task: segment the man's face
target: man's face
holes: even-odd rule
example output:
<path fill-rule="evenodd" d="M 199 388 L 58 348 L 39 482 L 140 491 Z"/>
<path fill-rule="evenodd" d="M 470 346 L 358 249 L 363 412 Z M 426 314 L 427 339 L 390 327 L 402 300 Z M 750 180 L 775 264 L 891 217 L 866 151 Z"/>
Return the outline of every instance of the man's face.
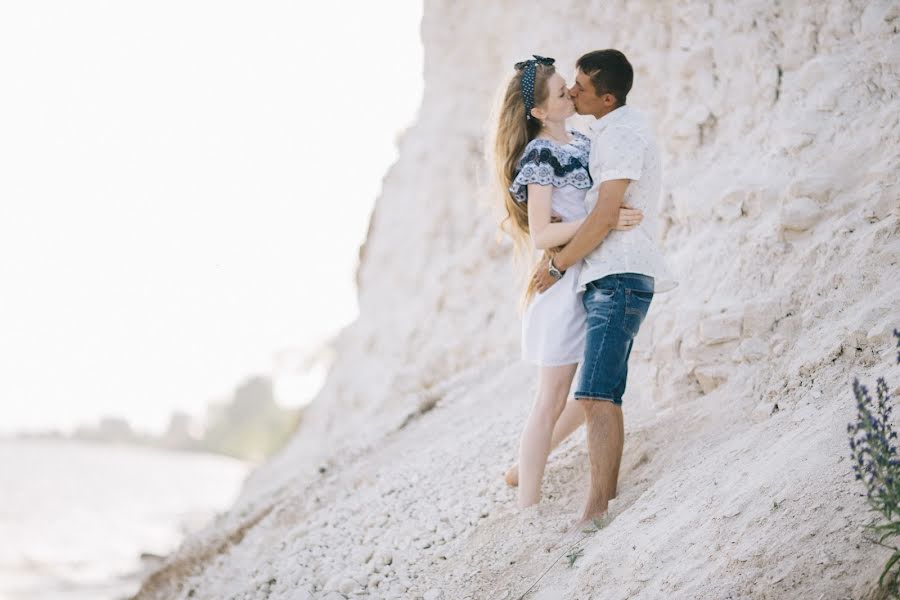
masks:
<path fill-rule="evenodd" d="M 589 76 L 578 68 L 575 75 L 575 81 L 569 92 L 574 102 L 576 113 L 584 115 L 592 115 L 599 118 L 608 113 L 615 108 L 616 101 L 614 95 L 607 93 L 603 93 L 598 96 Z"/>

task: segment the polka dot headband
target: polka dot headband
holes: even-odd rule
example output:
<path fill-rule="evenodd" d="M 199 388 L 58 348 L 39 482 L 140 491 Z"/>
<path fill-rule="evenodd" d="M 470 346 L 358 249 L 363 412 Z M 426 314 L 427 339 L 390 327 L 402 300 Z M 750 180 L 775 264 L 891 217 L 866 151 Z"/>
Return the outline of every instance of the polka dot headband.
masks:
<path fill-rule="evenodd" d="M 534 106 L 534 85 L 535 81 L 536 65 L 552 66 L 555 62 L 555 58 L 542 57 L 538 55 L 533 55 L 534 58 L 516 63 L 513 67 L 517 70 L 525 69 L 521 79 L 521 91 L 525 106 L 526 120 L 532 119 L 531 111 Z"/>

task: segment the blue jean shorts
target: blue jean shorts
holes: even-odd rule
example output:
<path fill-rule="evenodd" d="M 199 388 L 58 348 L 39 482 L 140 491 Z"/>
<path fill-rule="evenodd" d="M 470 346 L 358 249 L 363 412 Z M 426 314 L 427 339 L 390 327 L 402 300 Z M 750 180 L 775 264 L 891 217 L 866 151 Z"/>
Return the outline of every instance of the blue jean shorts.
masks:
<path fill-rule="evenodd" d="M 584 356 L 578 387 L 574 395 L 575 399 L 594 400 L 607 400 L 621 406 L 626 386 L 628 370 L 627 366 L 634 339 L 648 312 L 654 293 L 654 278 L 645 275 L 632 273 L 618 273 L 588 283 L 582 299 L 587 315 L 587 331 Z"/>

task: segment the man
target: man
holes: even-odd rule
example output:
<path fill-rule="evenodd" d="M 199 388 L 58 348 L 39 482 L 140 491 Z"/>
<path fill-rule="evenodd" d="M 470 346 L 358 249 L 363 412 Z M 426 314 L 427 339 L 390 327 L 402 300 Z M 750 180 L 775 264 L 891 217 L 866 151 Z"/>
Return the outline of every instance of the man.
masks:
<path fill-rule="evenodd" d="M 587 503 L 576 529 L 607 513 L 609 500 L 615 497 L 624 440 L 622 401 L 627 379 L 627 364 L 634 339 L 647 313 L 654 294 L 673 289 L 677 284 L 671 276 L 654 239 L 661 183 L 661 160 L 653 133 L 643 115 L 626 104 L 627 95 L 632 86 L 633 70 L 627 58 L 620 51 L 609 49 L 587 53 L 577 61 L 575 82 L 570 91 L 578 113 L 594 115 L 590 168 L 593 184 L 585 199 L 589 215 L 569 244 L 544 264 L 534 276 L 538 291 L 543 292 L 556 282 L 569 267 L 584 259 L 579 282 L 587 315 L 587 335 L 580 377 L 574 396 L 584 408 L 590 464 L 590 488 Z M 612 231 L 622 205 L 642 210 L 645 218 L 638 227 L 628 232 Z"/>

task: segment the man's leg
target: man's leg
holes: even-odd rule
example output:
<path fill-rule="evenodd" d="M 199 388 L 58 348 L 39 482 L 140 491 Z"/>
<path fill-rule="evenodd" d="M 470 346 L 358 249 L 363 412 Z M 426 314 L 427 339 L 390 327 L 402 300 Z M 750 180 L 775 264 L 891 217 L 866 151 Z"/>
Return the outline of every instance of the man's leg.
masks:
<path fill-rule="evenodd" d="M 624 422 L 621 404 L 627 381 L 627 366 L 632 344 L 652 298 L 652 279 L 642 275 L 626 274 L 614 274 L 589 283 L 583 295 L 583 301 L 587 314 L 587 333 L 582 375 L 575 396 L 584 408 L 590 466 L 590 489 L 580 525 L 587 523 L 607 512 L 609 500 L 616 497 L 618 476 L 624 445 Z"/>
<path fill-rule="evenodd" d="M 629 342 L 625 357 L 625 376 L 617 388 L 614 393 L 614 397 L 621 398 L 624 394 L 626 386 L 627 374 L 627 362 L 634 342 Z M 610 499 L 617 497 L 617 490 L 618 476 L 623 450 L 623 444 L 620 443 L 615 463 L 615 471 L 613 479 L 614 485 Z M 624 417 L 621 405 L 616 405 L 619 410 L 614 412 L 616 418 L 620 438 L 624 441 Z"/>
<path fill-rule="evenodd" d="M 616 405 L 616 410 L 612 412 L 616 416 L 618 431 L 618 436 L 621 441 L 618 446 L 617 456 L 615 462 L 615 470 L 612 478 L 613 484 L 611 499 L 617 497 L 617 487 L 619 470 L 623 453 L 624 437 L 624 418 L 621 406 Z"/>
<path fill-rule="evenodd" d="M 599 518 L 607 511 L 609 499 L 616 497 L 617 478 L 624 445 L 624 430 L 622 410 L 620 406 L 605 400 L 579 400 L 584 408 L 590 466 L 590 487 L 587 501 L 582 517 L 582 522 L 587 522 L 595 518 Z"/>

